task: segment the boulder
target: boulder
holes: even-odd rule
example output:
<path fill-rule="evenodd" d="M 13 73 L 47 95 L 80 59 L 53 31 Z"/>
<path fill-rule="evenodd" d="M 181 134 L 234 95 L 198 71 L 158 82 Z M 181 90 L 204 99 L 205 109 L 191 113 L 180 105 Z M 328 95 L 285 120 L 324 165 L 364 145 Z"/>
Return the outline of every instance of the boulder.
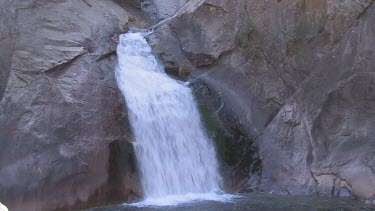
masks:
<path fill-rule="evenodd" d="M 117 202 L 131 199 L 140 194 L 136 184 L 136 174 L 132 164 L 132 153 L 124 154 L 126 162 L 122 161 L 123 167 L 113 166 L 117 158 L 112 156 L 113 151 L 131 151 L 131 144 L 114 144 L 131 141 L 123 99 L 117 87 L 114 75 L 114 69 L 117 62 L 115 40 L 119 34 L 127 31 L 129 20 L 128 12 L 112 1 L 72 0 L 46 1 L 48 0 L 11 1 L 0 1 L 1 33 L 0 52 L 0 198 L 12 210 L 44 210 L 69 209 L 76 206 L 83 207 L 110 203 L 107 193 L 113 192 L 113 187 L 117 186 Z M 113 178 L 114 171 L 127 175 L 128 180 L 124 182 Z"/>
<path fill-rule="evenodd" d="M 161 19 L 165 19 L 172 16 L 182 7 L 189 1 L 187 0 L 153 0 L 153 2 L 156 8 L 158 18 Z"/>

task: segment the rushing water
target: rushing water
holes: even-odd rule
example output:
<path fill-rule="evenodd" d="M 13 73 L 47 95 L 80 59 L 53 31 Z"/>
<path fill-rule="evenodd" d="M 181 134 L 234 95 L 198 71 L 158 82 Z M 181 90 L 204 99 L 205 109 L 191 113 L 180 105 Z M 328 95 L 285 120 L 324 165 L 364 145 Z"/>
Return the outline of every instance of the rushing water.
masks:
<path fill-rule="evenodd" d="M 206 134 L 203 128 L 198 109 L 191 90 L 186 85 L 171 78 L 165 73 L 164 69 L 154 56 L 145 38 L 144 32 L 121 34 L 117 51 L 119 63 L 116 69 L 116 77 L 119 88 L 124 96 L 129 113 L 129 117 L 135 141 L 134 146 L 145 200 L 136 205 L 168 205 L 196 199 L 224 200 L 228 196 L 220 195 L 221 178 L 218 171 L 218 164 L 213 144 Z"/>

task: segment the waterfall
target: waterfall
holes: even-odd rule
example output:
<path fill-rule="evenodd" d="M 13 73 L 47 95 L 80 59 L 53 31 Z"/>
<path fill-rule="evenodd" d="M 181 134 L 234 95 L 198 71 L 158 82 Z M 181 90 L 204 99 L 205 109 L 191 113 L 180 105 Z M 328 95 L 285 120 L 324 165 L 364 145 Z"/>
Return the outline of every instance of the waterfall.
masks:
<path fill-rule="evenodd" d="M 145 197 L 145 201 L 155 204 L 167 199 L 178 200 L 182 198 L 206 197 L 211 194 L 220 192 L 221 178 L 219 174 L 215 149 L 212 142 L 205 132 L 195 100 L 191 90 L 183 83 L 170 78 L 165 72 L 163 67 L 154 56 L 145 38 L 146 33 L 139 32 L 125 34 L 120 36 L 117 52 L 118 56 L 118 65 L 116 69 L 116 77 L 118 85 L 125 99 L 129 114 L 134 140 L 134 147 L 143 190 Z"/>

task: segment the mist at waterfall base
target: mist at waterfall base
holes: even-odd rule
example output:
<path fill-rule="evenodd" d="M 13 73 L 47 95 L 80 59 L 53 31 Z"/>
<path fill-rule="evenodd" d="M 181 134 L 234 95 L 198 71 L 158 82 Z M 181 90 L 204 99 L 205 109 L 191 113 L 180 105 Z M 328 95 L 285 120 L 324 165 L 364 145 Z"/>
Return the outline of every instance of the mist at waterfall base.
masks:
<path fill-rule="evenodd" d="M 191 90 L 183 83 L 170 78 L 165 72 L 163 66 L 158 62 L 145 38 L 146 32 L 139 32 L 125 34 L 120 36 L 117 52 L 118 56 L 118 65 L 116 69 L 116 77 L 118 85 L 125 99 L 128 111 L 134 139 L 134 148 L 144 196 L 144 200 L 131 206 L 163 206 L 174 205 L 185 202 L 206 200 L 219 201 L 230 201 L 234 196 L 222 193 L 221 188 L 222 179 L 218 170 L 218 163 L 214 146 L 212 142 L 205 132 L 195 100 Z"/>

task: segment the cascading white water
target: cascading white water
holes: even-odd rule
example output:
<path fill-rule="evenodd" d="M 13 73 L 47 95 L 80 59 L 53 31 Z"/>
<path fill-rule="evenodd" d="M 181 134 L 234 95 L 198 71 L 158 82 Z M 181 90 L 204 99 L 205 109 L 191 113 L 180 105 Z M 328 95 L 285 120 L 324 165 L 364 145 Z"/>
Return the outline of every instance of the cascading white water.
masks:
<path fill-rule="evenodd" d="M 129 112 L 129 117 L 135 141 L 134 145 L 143 189 L 146 199 L 151 204 L 160 204 L 160 199 L 178 201 L 182 198 L 188 199 L 213 196 L 209 194 L 220 192 L 221 178 L 218 171 L 218 164 L 214 147 L 203 128 L 199 113 L 191 90 L 184 84 L 169 77 L 154 56 L 145 38 L 145 33 L 138 32 L 121 35 L 117 50 L 119 64 L 116 69 L 116 77 L 118 85 L 125 99 Z"/>

